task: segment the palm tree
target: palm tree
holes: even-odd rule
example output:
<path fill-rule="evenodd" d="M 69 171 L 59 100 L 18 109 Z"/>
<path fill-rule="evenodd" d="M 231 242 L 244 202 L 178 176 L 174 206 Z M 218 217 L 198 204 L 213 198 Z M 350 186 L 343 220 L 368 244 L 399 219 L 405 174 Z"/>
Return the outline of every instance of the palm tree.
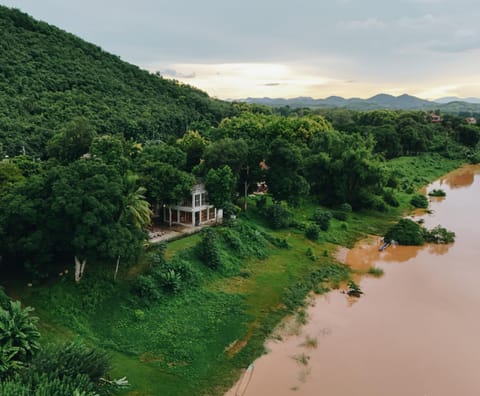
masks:
<path fill-rule="evenodd" d="M 130 216 L 132 220 L 133 225 L 138 228 L 143 230 L 150 224 L 152 213 L 149 204 L 144 195 L 146 191 L 145 187 L 141 186 L 137 187 L 138 176 L 134 174 L 127 174 L 125 177 L 125 188 L 127 192 L 119 221 L 123 220 L 125 216 Z"/>
<path fill-rule="evenodd" d="M 126 192 L 125 197 L 118 221 L 118 223 L 124 221 L 131 222 L 133 226 L 141 230 L 145 230 L 151 221 L 152 212 L 149 204 L 145 197 L 146 188 L 142 186 L 137 186 L 137 184 L 139 177 L 129 172 L 124 179 L 124 187 Z M 114 280 L 116 280 L 120 261 L 120 254 L 117 258 Z"/>

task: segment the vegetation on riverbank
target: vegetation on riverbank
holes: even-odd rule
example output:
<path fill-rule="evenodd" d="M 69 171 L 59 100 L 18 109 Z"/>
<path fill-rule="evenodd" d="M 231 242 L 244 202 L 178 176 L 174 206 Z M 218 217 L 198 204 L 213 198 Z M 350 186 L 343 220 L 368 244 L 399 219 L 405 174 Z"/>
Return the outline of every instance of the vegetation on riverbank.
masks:
<path fill-rule="evenodd" d="M 80 284 L 75 284 L 72 279 L 64 275 L 48 288 L 11 285 L 10 290 L 23 296 L 23 302 L 35 306 L 41 318 L 40 327 L 43 342 L 79 339 L 97 347 L 110 351 L 114 368 L 111 375 L 118 377 L 126 375 L 136 394 L 152 395 L 165 393 L 175 395 L 220 393 L 232 383 L 238 370 L 245 367 L 262 352 L 264 339 L 287 313 L 304 303 L 305 296 L 311 290 L 322 293 L 349 279 L 348 268 L 335 263 L 333 256 L 337 244 L 350 246 L 367 234 L 382 234 L 393 220 L 409 207 L 410 194 L 400 192 L 398 196 L 401 205 L 386 212 L 365 211 L 349 213 L 346 221 L 330 218 L 328 230 L 319 232 L 318 242 L 311 241 L 305 237 L 301 224 L 307 223 L 318 216 L 319 211 L 328 212 L 329 208 L 322 208 L 313 202 L 306 202 L 293 210 L 295 221 L 290 227 L 275 230 L 271 229 L 262 209 L 257 209 L 254 200 L 250 201 L 250 210 L 232 226 L 215 228 L 218 239 L 221 268 L 215 270 L 204 264 L 196 249 L 203 239 L 197 234 L 168 244 L 164 253 L 165 260 L 158 260 L 159 250 L 154 248 L 137 266 L 121 270 L 117 282 L 113 282 L 113 268 L 106 272 L 101 266 L 87 273 Z M 159 294 L 151 301 L 137 296 L 134 287 L 138 279 L 134 274 L 156 265 L 150 260 L 156 256 L 158 261 L 176 264 L 186 261 L 193 270 L 196 281 L 177 291 L 159 286 Z M 416 157 L 415 169 L 426 169 L 420 164 L 427 164 L 432 159 Z M 442 168 L 433 170 L 429 177 L 435 178 L 449 170 L 445 163 Z M 287 242 L 288 247 L 278 247 L 268 240 Z M 259 243 L 252 241 L 254 235 L 261 238 Z M 417 178 L 415 174 L 408 172 L 408 178 Z M 451 162 L 450 169 L 457 163 Z"/>
<path fill-rule="evenodd" d="M 0 219 L 0 263 L 3 281 L 11 297 L 35 307 L 39 317 L 40 343 L 82 341 L 95 350 L 106 350 L 112 356 L 112 377 L 127 376 L 132 386 L 126 395 L 219 395 L 234 382 L 237 373 L 263 352 L 264 340 L 283 317 L 305 303 L 307 292 L 323 293 L 345 282 L 353 296 L 362 292 L 350 278 L 351 269 L 334 261 L 334 252 L 339 245 L 349 247 L 368 234 L 382 235 L 405 210 L 424 205 L 424 197 L 413 199 L 419 188 L 464 162 L 478 158 L 480 127 L 467 125 L 462 117 L 449 116 L 440 124 L 432 124 L 429 115 L 423 112 L 378 111 L 353 113 L 325 112 L 323 116 L 307 110 L 280 115 L 268 108 L 216 101 L 196 89 L 170 82 L 125 63 L 91 45 L 17 11 L 0 7 L 0 23 L 9 38 L 0 44 L 9 55 L 1 68 L 5 95 L 0 95 L 0 130 Z M 161 207 L 181 202 L 199 180 L 207 185 L 210 202 L 225 209 L 226 223 L 166 245 L 149 245 L 146 241 L 152 210 L 162 222 Z M 268 185 L 268 195 L 248 198 L 259 182 Z M 299 311 L 298 322 L 305 321 L 304 311 Z M 10 382 L 16 379 L 10 373 L 4 378 Z"/>

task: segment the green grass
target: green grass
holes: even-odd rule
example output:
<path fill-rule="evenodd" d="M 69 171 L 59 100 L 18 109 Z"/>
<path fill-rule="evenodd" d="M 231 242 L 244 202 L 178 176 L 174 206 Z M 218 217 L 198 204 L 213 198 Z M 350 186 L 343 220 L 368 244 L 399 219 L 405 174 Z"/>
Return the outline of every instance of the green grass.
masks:
<path fill-rule="evenodd" d="M 201 277 L 201 285 L 174 296 L 163 294 L 160 300 L 148 307 L 131 294 L 130 289 L 135 277 L 149 268 L 148 259 L 144 256 L 137 266 L 128 269 L 122 268 L 118 282 L 113 282 L 113 264 L 107 267 L 90 263 L 84 278 L 78 286 L 71 278 L 60 277 L 46 287 L 14 287 L 14 294 L 21 296 L 24 303 L 35 307 L 39 316 L 43 343 L 78 338 L 92 345 L 106 349 L 111 353 L 114 367 L 112 375 L 117 378 L 126 375 L 132 386 L 124 395 L 136 396 L 157 395 L 220 395 L 234 383 L 239 372 L 263 352 L 265 339 L 284 316 L 303 303 L 306 294 L 311 290 L 323 292 L 349 278 L 349 270 L 334 262 L 333 253 L 338 245 L 350 247 L 368 234 L 382 235 L 395 220 L 411 207 L 409 203 L 412 194 L 420 187 L 459 165 L 457 161 L 439 159 L 433 156 L 402 158 L 390 162 L 387 166 L 397 168 L 397 178 L 411 190 L 396 194 L 401 206 L 386 213 L 367 211 L 349 213 L 346 223 L 332 218 L 330 229 L 326 232 L 321 231 L 319 241 L 306 240 L 303 230 L 295 228 L 274 231 L 269 230 L 264 219 L 252 201 L 249 211 L 240 221 L 274 237 L 287 240 L 289 248 L 278 248 L 269 243 L 254 247 L 251 239 L 243 241 L 249 246 L 236 251 L 225 242 L 221 242 L 221 255 L 226 267 L 219 271 L 213 271 L 202 264 L 192 250 L 202 237 L 197 234 L 169 243 L 166 250 L 167 259 L 180 255 L 197 267 Z M 313 212 L 320 207 L 313 202 L 307 202 L 295 210 L 296 222 L 309 224 Z M 234 245 L 237 237 L 243 239 L 241 227 L 229 240 Z M 314 259 L 306 255 L 307 248 L 312 251 Z M 139 308 L 145 315 L 134 314 Z"/>

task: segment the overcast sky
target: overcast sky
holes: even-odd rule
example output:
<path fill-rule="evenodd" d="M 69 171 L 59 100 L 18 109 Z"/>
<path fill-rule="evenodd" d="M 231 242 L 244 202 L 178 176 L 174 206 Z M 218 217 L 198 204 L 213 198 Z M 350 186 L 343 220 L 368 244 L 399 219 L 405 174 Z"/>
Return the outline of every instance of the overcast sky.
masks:
<path fill-rule="evenodd" d="M 480 2 L 476 0 L 288 0 L 94 0 L 0 0 L 1 4 L 18 8 L 37 18 L 60 27 L 102 47 L 128 61 L 151 71 L 159 71 L 166 77 L 175 78 L 205 90 L 212 95 L 220 98 L 313 96 L 317 98 L 338 95 L 348 97 L 368 97 L 381 92 L 397 95 L 407 93 L 426 98 L 438 98 L 443 96 L 480 97 Z"/>

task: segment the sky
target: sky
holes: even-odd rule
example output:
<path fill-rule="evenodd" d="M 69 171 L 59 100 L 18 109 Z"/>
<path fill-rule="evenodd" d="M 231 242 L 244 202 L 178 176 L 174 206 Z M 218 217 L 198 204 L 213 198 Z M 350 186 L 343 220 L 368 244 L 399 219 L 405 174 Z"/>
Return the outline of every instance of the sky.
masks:
<path fill-rule="evenodd" d="M 57 26 L 99 46 L 140 67 L 203 89 L 212 96 L 224 99 L 236 99 L 250 97 L 288 97 L 308 96 L 321 99 L 332 95 L 367 98 L 381 92 L 396 95 L 406 93 L 429 99 L 447 96 L 480 97 L 480 2 L 476 0 L 267 0 L 51 0 L 0 0 L 0 4 L 21 9 L 36 18 Z"/>

